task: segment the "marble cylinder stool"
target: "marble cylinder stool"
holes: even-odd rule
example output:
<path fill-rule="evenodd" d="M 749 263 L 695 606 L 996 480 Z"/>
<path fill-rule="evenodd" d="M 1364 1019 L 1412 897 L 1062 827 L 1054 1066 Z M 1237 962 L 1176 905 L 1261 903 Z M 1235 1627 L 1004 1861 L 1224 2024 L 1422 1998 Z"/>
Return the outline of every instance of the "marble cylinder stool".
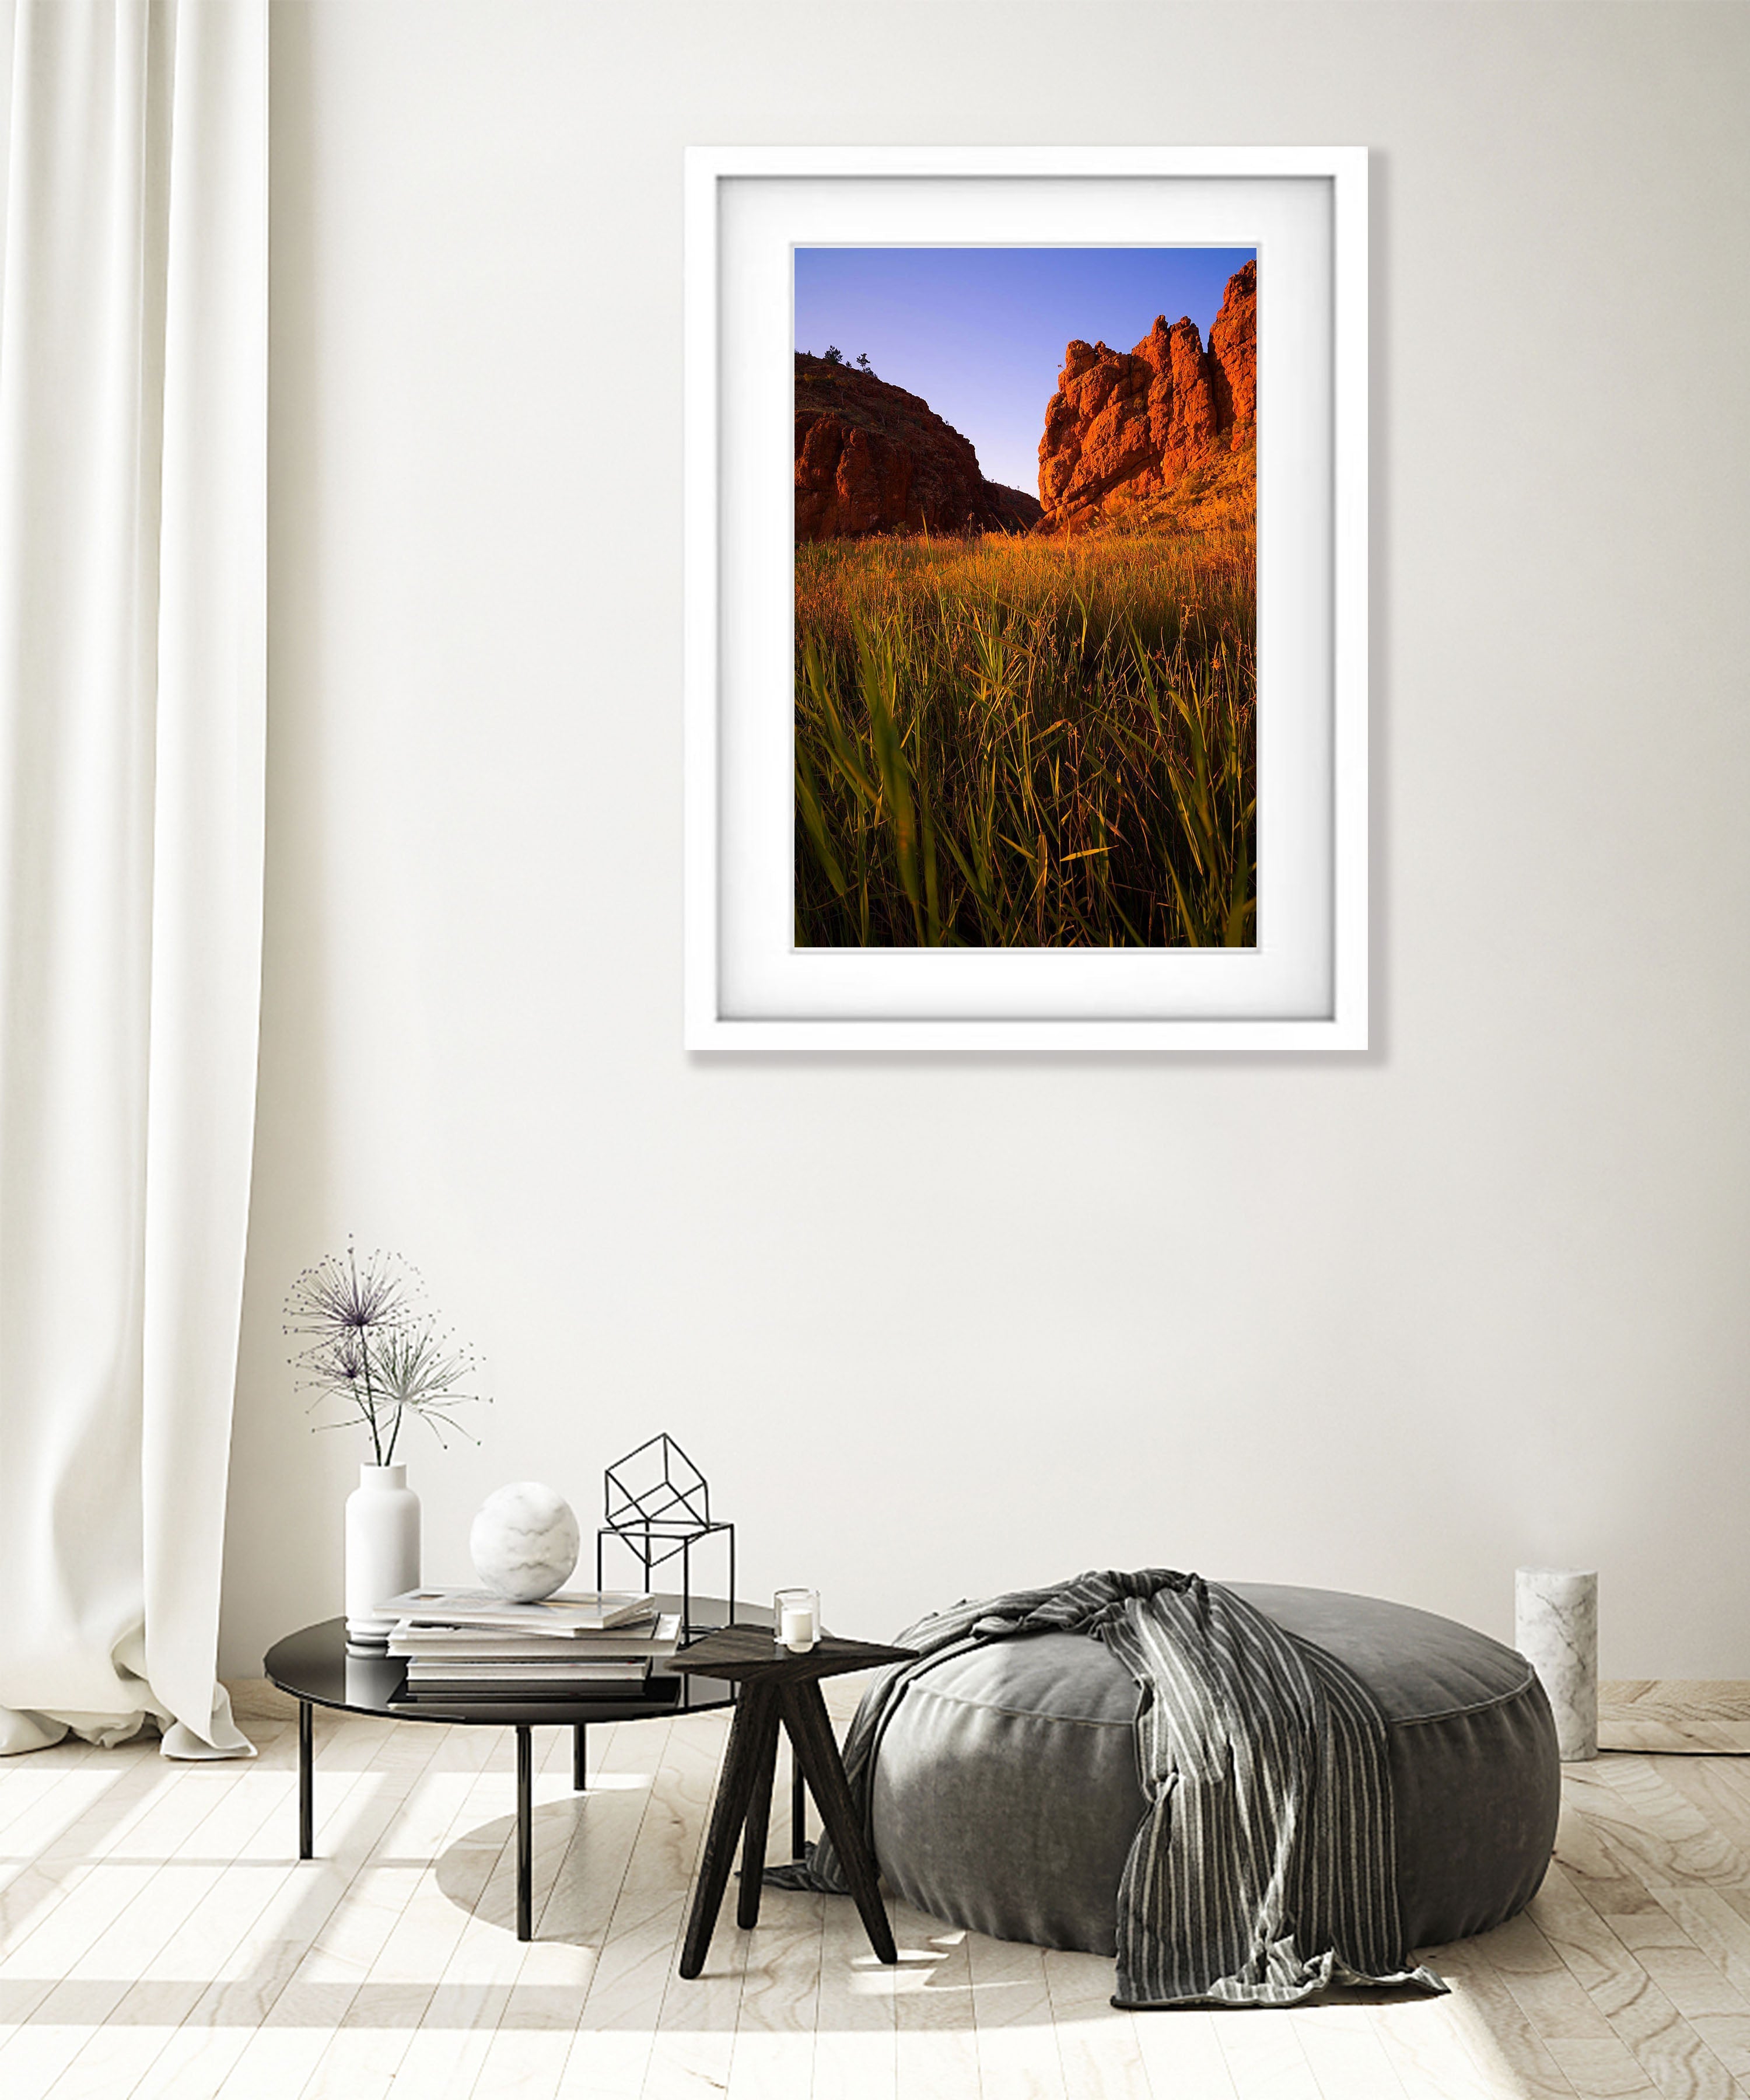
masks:
<path fill-rule="evenodd" d="M 1548 1696 L 1555 1722 L 1559 1756 L 1563 1762 L 1587 1761 L 1598 1756 L 1598 1579 L 1596 1572 L 1521 1568 L 1515 1572 L 1516 1647 L 1536 1672 Z"/>

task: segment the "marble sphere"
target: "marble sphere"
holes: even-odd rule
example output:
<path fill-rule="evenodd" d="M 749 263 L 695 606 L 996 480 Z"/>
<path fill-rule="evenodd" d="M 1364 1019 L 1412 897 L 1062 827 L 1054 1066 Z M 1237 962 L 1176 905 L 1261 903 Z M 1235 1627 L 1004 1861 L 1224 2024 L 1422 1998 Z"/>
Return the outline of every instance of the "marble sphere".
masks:
<path fill-rule="evenodd" d="M 504 1486 L 488 1497 L 474 1519 L 469 1538 L 470 1555 L 478 1578 L 491 1590 L 514 1603 L 531 1603 L 545 1598 L 562 1587 L 576 1565 L 581 1536 L 575 1515 L 563 1498 L 540 1483 L 521 1482 Z"/>

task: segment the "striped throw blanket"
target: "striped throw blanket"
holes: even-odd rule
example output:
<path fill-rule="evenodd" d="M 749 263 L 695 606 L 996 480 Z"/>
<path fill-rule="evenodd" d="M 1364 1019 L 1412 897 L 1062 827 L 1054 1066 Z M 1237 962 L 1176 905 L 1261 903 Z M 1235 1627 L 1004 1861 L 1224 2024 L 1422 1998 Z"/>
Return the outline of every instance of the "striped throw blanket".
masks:
<path fill-rule="evenodd" d="M 1099 1639 L 1137 1679 L 1139 1763 L 1149 1801 L 1122 1875 L 1117 1900 L 1116 2005 L 1135 2010 L 1197 2004 L 1290 2005 L 1333 1983 L 1447 1988 L 1429 1969 L 1410 1965 L 1400 1917 L 1385 1721 L 1365 1686 L 1331 1655 L 1287 1633 L 1233 1592 L 1191 1574 L 1145 1570 L 1090 1573 L 1061 1584 L 965 1604 L 920 1621 L 899 1638 L 922 1654 L 884 1673 L 866 1695 L 844 1746 L 851 1791 L 866 1819 L 881 1733 L 910 1678 L 976 1642 L 1061 1631 Z M 774 1884 L 844 1890 L 836 1858 L 823 1838 L 803 1866 L 767 1870 Z"/>

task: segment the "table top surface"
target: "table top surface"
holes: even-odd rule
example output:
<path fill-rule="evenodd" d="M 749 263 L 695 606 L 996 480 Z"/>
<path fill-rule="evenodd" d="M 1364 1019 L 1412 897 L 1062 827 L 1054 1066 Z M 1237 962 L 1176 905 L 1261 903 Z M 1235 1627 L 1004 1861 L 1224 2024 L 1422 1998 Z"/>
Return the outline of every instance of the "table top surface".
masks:
<path fill-rule="evenodd" d="M 738 1622 L 703 1635 L 673 1658 L 673 1669 L 680 1674 L 717 1675 L 738 1682 L 806 1682 L 916 1659 L 918 1650 L 857 1641 L 825 1634 L 809 1650 L 793 1651 L 778 1643 L 768 1625 L 755 1626 Z"/>
<path fill-rule="evenodd" d="M 724 1707 L 734 1701 L 737 1688 L 730 1681 L 671 1669 L 674 1657 L 657 1658 L 641 1696 L 617 1693 L 589 1698 L 531 1701 L 470 1699 L 453 1705 L 404 1701 L 406 1661 L 378 1653 L 348 1653 L 343 1617 L 302 1628 L 277 1642 L 264 1657 L 263 1673 L 278 1688 L 298 1700 L 324 1706 L 408 1720 L 491 1726 L 550 1726 L 643 1718 Z M 727 1600 L 694 1595 L 690 1599 L 694 1624 L 721 1626 L 732 1615 Z M 732 1613 L 736 1625 L 762 1630 L 769 1640 L 771 1610 L 738 1600 Z M 680 1612 L 681 1596 L 663 1594 L 655 1599 L 659 1612 Z"/>

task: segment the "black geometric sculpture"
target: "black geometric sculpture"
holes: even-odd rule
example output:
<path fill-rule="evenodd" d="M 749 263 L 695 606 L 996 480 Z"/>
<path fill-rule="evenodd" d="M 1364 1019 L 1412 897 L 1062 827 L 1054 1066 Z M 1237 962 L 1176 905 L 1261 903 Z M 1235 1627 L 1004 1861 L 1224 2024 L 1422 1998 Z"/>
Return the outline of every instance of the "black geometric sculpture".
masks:
<path fill-rule="evenodd" d="M 708 1482 L 677 1443 L 666 1433 L 659 1433 L 604 1469 L 605 1523 L 597 1529 L 597 1586 L 602 1587 L 604 1545 L 615 1539 L 638 1560 L 646 1590 L 650 1589 L 652 1570 L 678 1555 L 681 1558 L 683 1641 L 708 1628 L 693 1625 L 690 1551 L 699 1542 L 721 1533 L 726 1540 L 728 1558 L 727 1597 L 733 1621 L 736 1564 L 734 1524 L 711 1518 Z"/>

